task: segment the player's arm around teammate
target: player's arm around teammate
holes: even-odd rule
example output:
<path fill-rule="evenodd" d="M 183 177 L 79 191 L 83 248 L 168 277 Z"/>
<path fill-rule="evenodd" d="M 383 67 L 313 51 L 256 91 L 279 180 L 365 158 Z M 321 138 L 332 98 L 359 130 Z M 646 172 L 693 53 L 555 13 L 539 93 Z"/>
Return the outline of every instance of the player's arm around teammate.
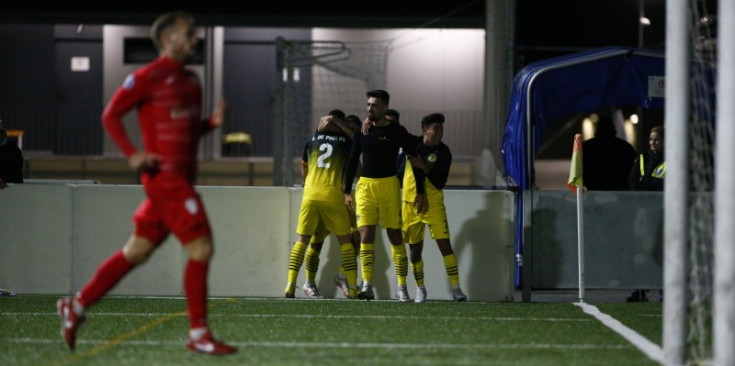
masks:
<path fill-rule="evenodd" d="M 422 128 L 422 135 L 418 142 L 417 149 L 418 155 L 407 157 L 402 171 L 403 195 L 402 220 L 404 239 L 409 244 L 411 266 L 417 286 L 416 303 L 425 301 L 427 294 L 424 284 L 424 276 L 422 255 L 425 226 L 429 227 L 431 237 L 435 239 L 441 253 L 449 280 L 454 301 L 465 301 L 466 297 L 459 286 L 459 281 L 457 260 L 451 245 L 443 192 L 448 176 L 452 160 L 451 150 L 442 142 L 443 135 L 444 115 L 439 113 L 434 113 L 424 117 L 421 122 Z M 411 202 L 412 192 L 415 188 L 415 178 L 409 166 L 418 168 L 426 174 L 426 188 L 429 205 L 426 211 L 419 211 L 417 206 Z"/>
<path fill-rule="evenodd" d="M 345 174 L 344 184 L 345 204 L 356 212 L 361 239 L 360 256 L 363 283 L 362 290 L 357 297 L 361 299 L 373 299 L 372 279 L 375 257 L 374 244 L 376 237 L 376 228 L 379 222 L 385 229 L 391 245 L 391 253 L 398 281 L 398 299 L 403 302 L 409 301 L 405 282 L 408 266 L 405 245 L 402 240 L 400 218 L 400 186 L 396 177 L 395 164 L 399 149 L 415 154 L 415 139 L 405 128 L 386 119 L 386 113 L 389 108 L 389 94 L 383 90 L 372 90 L 367 92 L 367 118 L 374 124 L 366 134 L 360 133 L 356 135 Z M 362 157 L 363 173 L 357 183 L 354 198 L 352 194 L 352 181 L 359 158 Z M 417 170 L 413 173 L 421 177 L 417 186 L 416 194 L 423 195 L 423 172 Z"/>
<path fill-rule="evenodd" d="M 335 126 L 346 118 L 341 110 L 331 110 L 328 116 L 321 118 L 317 131 L 305 146 L 302 162 L 302 171 L 305 175 L 304 195 L 302 199 L 297 228 L 298 239 L 292 248 L 289 259 L 288 282 L 283 296 L 287 298 L 293 298 L 296 278 L 303 262 L 306 268 L 306 282 L 303 287 L 306 298 L 322 298 L 315 283 L 319 262 L 319 257 L 324 240 L 331 231 L 337 236 L 341 251 L 348 297 L 353 297 L 357 294 L 356 283 L 356 255 L 350 239 L 350 216 L 342 201 L 342 186 L 343 170 L 351 144 L 344 131 Z"/>

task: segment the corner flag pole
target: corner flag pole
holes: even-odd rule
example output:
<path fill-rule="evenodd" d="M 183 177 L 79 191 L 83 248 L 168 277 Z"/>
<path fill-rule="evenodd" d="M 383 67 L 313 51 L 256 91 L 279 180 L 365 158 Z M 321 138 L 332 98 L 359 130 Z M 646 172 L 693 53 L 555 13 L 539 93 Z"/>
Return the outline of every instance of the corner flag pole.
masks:
<path fill-rule="evenodd" d="M 572 158 L 571 162 L 569 179 L 567 186 L 576 194 L 577 200 L 576 204 L 577 212 L 578 257 L 578 273 L 579 303 L 585 303 L 585 286 L 584 281 L 585 277 L 584 264 L 584 246 L 583 223 L 583 193 L 584 189 L 583 182 L 582 157 L 583 153 L 582 148 L 582 138 L 581 134 L 575 134 Z"/>

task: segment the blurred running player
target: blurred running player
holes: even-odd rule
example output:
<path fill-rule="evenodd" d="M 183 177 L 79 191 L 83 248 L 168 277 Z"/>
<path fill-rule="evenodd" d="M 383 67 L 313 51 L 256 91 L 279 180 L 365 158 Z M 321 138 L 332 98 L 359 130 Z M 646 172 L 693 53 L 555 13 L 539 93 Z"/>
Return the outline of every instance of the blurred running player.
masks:
<path fill-rule="evenodd" d="M 201 136 L 224 123 L 226 105 L 224 101 L 218 103 L 210 118 L 201 120 L 202 98 L 201 86 L 195 74 L 184 66 L 184 62 L 193 55 L 195 46 L 198 42 L 193 25 L 194 17 L 181 11 L 160 15 L 152 25 L 151 36 L 159 51 L 159 57 L 128 76 L 115 93 L 103 112 L 102 121 L 107 132 L 126 157 L 131 168 L 139 172 L 146 197 L 133 216 L 135 230 L 125 245 L 101 264 L 94 275 L 75 296 L 59 299 L 57 306 L 62 320 L 61 333 L 70 349 L 74 350 L 77 330 L 84 319 L 84 312 L 108 292 L 135 267 L 145 262 L 166 238 L 172 233 L 178 238 L 188 255 L 184 276 L 184 290 L 186 294 L 190 328 L 187 347 L 194 352 L 212 355 L 234 354 L 237 349 L 216 339 L 209 328 L 207 318 L 207 281 L 210 261 L 213 254 L 213 239 L 208 217 L 199 194 L 193 189 L 197 165 L 197 150 Z M 133 109 L 137 109 L 144 150 L 138 150 L 129 139 L 122 122 L 122 117 Z"/>

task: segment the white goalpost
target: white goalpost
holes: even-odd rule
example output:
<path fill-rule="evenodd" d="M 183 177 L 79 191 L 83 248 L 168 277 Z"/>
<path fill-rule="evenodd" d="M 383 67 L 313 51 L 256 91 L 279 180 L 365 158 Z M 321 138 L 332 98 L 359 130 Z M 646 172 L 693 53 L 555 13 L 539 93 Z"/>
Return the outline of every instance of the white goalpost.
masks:
<path fill-rule="evenodd" d="M 720 0 L 716 14 L 706 0 L 669 0 L 667 4 L 665 143 L 665 152 L 667 168 L 664 197 L 665 223 L 663 338 L 665 365 L 735 365 L 735 258 L 733 241 L 735 233 L 735 125 L 731 121 L 735 115 L 735 50 L 732 45 L 735 40 L 735 5 L 732 1 Z"/>
<path fill-rule="evenodd" d="M 689 87 L 687 66 L 690 59 L 687 35 L 689 21 L 688 0 L 672 0 L 667 3 L 666 44 L 666 58 L 665 123 L 667 130 L 665 153 L 667 160 L 667 174 L 665 179 L 664 200 L 665 221 L 664 226 L 664 291 L 666 298 L 664 302 L 662 331 L 663 335 L 664 357 L 666 365 L 683 365 L 685 356 L 686 294 L 685 290 L 687 274 L 686 257 L 685 253 L 687 232 L 686 184 L 687 160 L 686 121 L 688 114 L 688 95 Z"/>
<path fill-rule="evenodd" d="M 717 123 L 716 176 L 715 247 L 714 305 L 713 307 L 714 365 L 735 365 L 735 249 L 733 241 L 735 237 L 735 158 L 735 124 L 731 121 L 735 113 L 735 53 L 735 1 L 720 0 L 718 12 L 718 65 L 722 65 L 718 71 L 717 102 Z"/>

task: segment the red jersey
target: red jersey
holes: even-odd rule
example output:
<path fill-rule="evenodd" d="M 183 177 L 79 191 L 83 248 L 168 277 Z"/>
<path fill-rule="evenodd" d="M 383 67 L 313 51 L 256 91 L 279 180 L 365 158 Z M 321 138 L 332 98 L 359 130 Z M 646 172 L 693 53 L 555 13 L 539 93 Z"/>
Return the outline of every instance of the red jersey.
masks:
<path fill-rule="evenodd" d="M 136 106 L 145 151 L 158 157 L 157 179 L 167 177 L 176 180 L 183 178 L 188 182 L 193 184 L 197 168 L 197 151 L 200 137 L 212 128 L 209 123 L 201 120 L 201 104 L 202 96 L 201 87 L 197 77 L 191 70 L 186 69 L 182 63 L 163 56 L 129 75 L 113 96 L 103 113 L 102 119 L 105 129 L 127 158 L 138 150 L 131 142 L 122 123 L 122 117 Z M 144 171 L 142 179 L 144 186 L 152 177 L 152 173 Z"/>

